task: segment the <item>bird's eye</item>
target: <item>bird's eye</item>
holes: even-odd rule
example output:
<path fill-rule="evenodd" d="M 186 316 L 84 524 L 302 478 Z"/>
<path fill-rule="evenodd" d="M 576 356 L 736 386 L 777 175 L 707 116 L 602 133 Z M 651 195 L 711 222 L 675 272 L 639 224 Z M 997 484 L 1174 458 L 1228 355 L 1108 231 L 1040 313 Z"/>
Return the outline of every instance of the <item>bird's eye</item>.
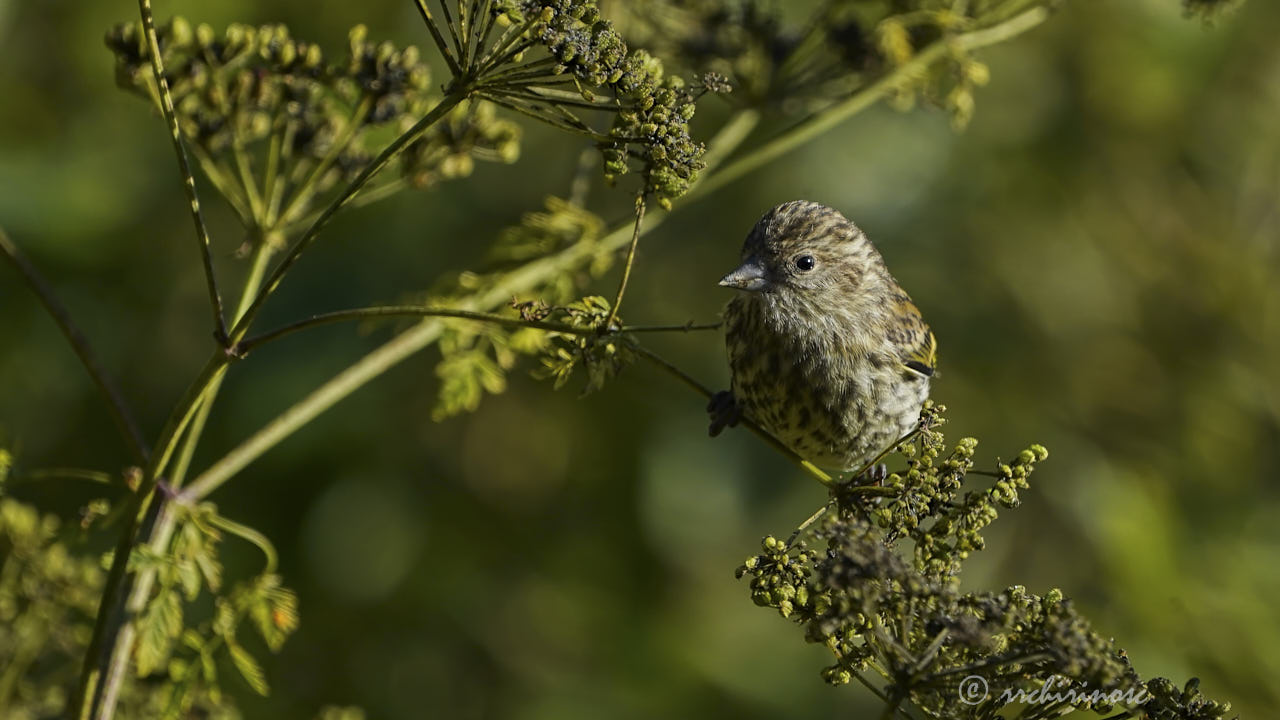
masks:
<path fill-rule="evenodd" d="M 801 271 L 806 272 L 811 270 L 816 266 L 816 262 L 812 256 L 808 255 L 801 255 L 794 259 L 795 266 Z"/>

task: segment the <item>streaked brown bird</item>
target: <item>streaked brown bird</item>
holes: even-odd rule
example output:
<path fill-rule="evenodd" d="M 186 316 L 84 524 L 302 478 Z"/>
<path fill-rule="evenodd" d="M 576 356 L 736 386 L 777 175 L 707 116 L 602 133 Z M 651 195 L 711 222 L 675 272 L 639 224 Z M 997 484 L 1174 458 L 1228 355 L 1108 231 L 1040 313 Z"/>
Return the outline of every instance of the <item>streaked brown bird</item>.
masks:
<path fill-rule="evenodd" d="M 718 284 L 741 291 L 725 309 L 726 341 L 732 376 L 731 391 L 718 393 L 709 406 L 713 436 L 745 414 L 810 463 L 836 471 L 859 468 L 914 428 L 929 390 L 936 359 L 936 339 L 915 305 L 885 267 L 883 259 L 864 233 L 838 211 L 813 201 L 791 201 L 771 209 L 752 228 L 743 245 L 740 266 L 722 278 Z"/>

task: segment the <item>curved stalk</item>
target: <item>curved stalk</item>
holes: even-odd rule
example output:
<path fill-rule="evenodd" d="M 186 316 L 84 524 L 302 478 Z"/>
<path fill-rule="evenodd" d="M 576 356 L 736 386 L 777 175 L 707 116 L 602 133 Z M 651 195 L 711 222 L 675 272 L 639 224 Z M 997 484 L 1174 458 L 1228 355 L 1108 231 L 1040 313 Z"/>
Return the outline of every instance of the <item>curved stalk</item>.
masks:
<path fill-rule="evenodd" d="M 92 380 L 104 397 L 113 420 L 136 462 L 145 463 L 149 450 L 129 407 L 115 382 L 100 362 L 90 346 L 87 338 L 74 322 L 65 306 L 58 300 L 51 287 L 22 252 L 11 240 L 4 230 L 0 227 L 0 249 L 34 292 L 60 329 Z"/>

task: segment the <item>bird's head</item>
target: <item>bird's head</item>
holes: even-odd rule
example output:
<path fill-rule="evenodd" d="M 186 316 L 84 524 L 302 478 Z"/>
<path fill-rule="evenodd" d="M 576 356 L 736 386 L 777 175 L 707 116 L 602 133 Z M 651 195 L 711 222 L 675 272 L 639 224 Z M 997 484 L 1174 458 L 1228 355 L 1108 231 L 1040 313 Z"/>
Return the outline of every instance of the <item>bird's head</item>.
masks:
<path fill-rule="evenodd" d="M 789 296 L 814 300 L 857 292 L 883 264 L 877 252 L 860 229 L 836 210 L 818 203 L 807 201 L 791 201 L 777 206 L 765 214 L 750 231 L 742 248 L 741 265 L 720 280 L 719 285 L 765 296 Z"/>

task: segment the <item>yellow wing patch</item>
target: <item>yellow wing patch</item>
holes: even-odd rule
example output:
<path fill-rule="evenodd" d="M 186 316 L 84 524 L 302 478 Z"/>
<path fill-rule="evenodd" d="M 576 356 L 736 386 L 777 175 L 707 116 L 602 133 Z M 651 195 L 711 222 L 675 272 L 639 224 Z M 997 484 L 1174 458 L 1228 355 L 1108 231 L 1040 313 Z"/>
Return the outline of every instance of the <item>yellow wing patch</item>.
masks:
<path fill-rule="evenodd" d="M 919 310 L 904 293 L 897 298 L 896 329 L 890 332 L 889 337 L 898 347 L 899 354 L 905 367 L 924 376 L 933 376 L 936 367 L 937 339 L 923 319 Z"/>
<path fill-rule="evenodd" d="M 931 330 L 925 329 L 923 335 L 923 342 L 913 348 L 909 349 L 904 365 L 910 369 L 927 376 L 932 376 L 936 368 L 936 358 L 937 344 L 936 337 Z"/>

